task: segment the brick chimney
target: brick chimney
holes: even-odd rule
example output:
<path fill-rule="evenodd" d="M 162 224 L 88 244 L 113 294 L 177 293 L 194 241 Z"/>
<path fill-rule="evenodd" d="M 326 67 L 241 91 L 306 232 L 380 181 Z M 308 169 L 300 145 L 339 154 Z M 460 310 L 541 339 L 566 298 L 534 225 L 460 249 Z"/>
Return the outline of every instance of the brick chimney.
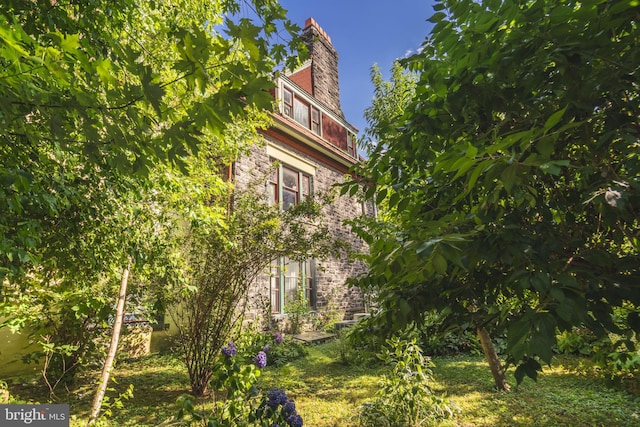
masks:
<path fill-rule="evenodd" d="M 338 73 L 338 55 L 331 42 L 331 38 L 326 33 L 313 18 L 308 18 L 305 23 L 305 27 L 302 33 L 302 37 L 307 44 L 311 61 L 312 95 L 339 116 L 344 118 L 340 103 L 340 95 Z"/>

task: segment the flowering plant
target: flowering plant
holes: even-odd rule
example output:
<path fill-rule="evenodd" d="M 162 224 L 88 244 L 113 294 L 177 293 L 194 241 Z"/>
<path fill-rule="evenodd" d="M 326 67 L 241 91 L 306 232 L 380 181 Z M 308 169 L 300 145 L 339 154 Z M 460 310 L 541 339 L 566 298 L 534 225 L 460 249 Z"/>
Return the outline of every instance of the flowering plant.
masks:
<path fill-rule="evenodd" d="M 269 391 L 259 407 L 255 412 L 255 420 L 258 421 L 259 419 L 271 421 L 270 427 L 303 427 L 303 422 L 302 417 L 297 413 L 294 401 L 288 398 L 284 390 L 275 388 Z"/>
<path fill-rule="evenodd" d="M 266 367 L 268 359 L 267 353 L 272 349 L 267 343 L 253 358 L 251 363 L 243 363 L 243 358 L 238 356 L 238 350 L 234 342 L 230 342 L 220 350 L 221 355 L 212 368 L 214 372 L 211 383 L 213 403 L 212 413 L 208 414 L 195 409 L 192 396 L 185 395 L 178 399 L 181 408 L 178 414 L 179 420 L 190 414 L 190 418 L 186 420 L 188 425 L 198 422 L 211 427 L 232 427 L 252 426 L 275 427 L 302 427 L 304 422 L 297 412 L 293 401 L 286 396 L 284 390 L 278 389 L 271 389 L 265 396 L 256 385 L 262 369 Z"/>

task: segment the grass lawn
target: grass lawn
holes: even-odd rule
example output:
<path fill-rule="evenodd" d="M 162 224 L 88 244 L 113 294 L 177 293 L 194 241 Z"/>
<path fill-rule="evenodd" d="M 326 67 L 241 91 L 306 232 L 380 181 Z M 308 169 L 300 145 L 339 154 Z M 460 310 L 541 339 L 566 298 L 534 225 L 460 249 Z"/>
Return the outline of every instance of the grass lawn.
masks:
<path fill-rule="evenodd" d="M 508 393 L 494 391 L 489 370 L 482 358 L 474 356 L 434 358 L 434 389 L 449 396 L 462 410 L 460 415 L 439 425 L 448 426 L 640 426 L 640 397 L 624 391 L 607 389 L 602 380 L 591 374 L 594 370 L 587 360 L 571 357 L 560 357 L 552 368 L 546 368 L 536 383 L 528 380 Z M 282 368 L 268 368 L 263 371 L 261 382 L 264 388 L 276 387 L 287 389 L 287 394 L 295 400 L 298 410 L 308 427 L 338 426 L 343 427 L 356 426 L 358 408 L 374 396 L 382 369 L 348 366 L 338 363 L 337 348 L 335 342 L 309 347 L 309 356 L 289 364 Z M 188 378 L 181 362 L 168 355 L 153 355 L 136 361 L 119 363 L 115 376 L 118 382 L 113 387 L 123 392 L 129 384 L 134 384 L 134 398 L 124 402 L 124 408 L 115 410 L 104 426 L 156 426 L 175 414 L 177 397 L 188 391 Z M 59 403 L 70 403 L 73 416 L 72 426 L 84 425 L 93 395 L 93 385 L 88 379 L 71 390 L 58 392 Z M 23 381 L 15 381 L 9 384 L 10 392 L 21 401 L 47 402 L 47 391 Z"/>

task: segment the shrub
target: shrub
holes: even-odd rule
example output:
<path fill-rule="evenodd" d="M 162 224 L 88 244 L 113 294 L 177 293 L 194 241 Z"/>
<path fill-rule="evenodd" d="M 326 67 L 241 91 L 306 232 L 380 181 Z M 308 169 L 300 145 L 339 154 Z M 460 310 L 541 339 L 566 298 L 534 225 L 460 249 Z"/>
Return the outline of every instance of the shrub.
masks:
<path fill-rule="evenodd" d="M 177 400 L 180 407 L 177 418 L 188 425 L 201 425 L 209 427 L 277 426 L 303 427 L 303 420 L 297 412 L 294 401 L 286 396 L 285 390 L 273 389 L 264 394 L 256 385 L 257 379 L 268 362 L 267 349 L 263 347 L 252 359 L 251 363 L 246 363 L 238 353 L 238 349 L 234 343 L 230 342 L 222 350 L 213 368 L 211 386 L 213 403 L 211 412 L 207 413 L 204 409 L 196 409 L 193 396 L 189 395 L 183 395 Z"/>
<path fill-rule="evenodd" d="M 268 356 L 269 366 L 280 367 L 291 361 L 304 357 L 308 354 L 306 347 L 301 343 L 294 340 L 289 336 L 283 336 L 280 332 L 268 333 L 261 333 L 253 331 L 247 331 L 242 334 L 239 340 L 239 345 L 241 349 L 240 357 L 249 364 L 259 351 L 265 351 Z"/>
<path fill-rule="evenodd" d="M 364 365 L 369 366 L 381 363 L 377 356 L 382 349 L 383 340 L 372 325 L 370 323 L 369 319 L 364 319 L 352 327 L 338 331 L 338 344 L 339 358 L 342 363 L 349 365 Z"/>
<path fill-rule="evenodd" d="M 566 354 L 571 354 L 589 356 L 594 354 L 594 347 L 597 342 L 597 337 L 589 329 L 582 327 L 584 328 L 574 328 L 570 331 L 562 331 L 557 337 L 557 348 L 559 353 Z"/>
<path fill-rule="evenodd" d="M 449 355 L 464 353 L 470 353 L 477 354 L 481 353 L 481 347 L 477 337 L 475 327 L 467 323 L 460 324 L 453 327 L 446 327 L 444 323 L 444 317 L 434 310 L 425 315 L 423 324 L 418 328 L 418 332 L 420 339 L 420 343 L 425 353 L 432 356 Z"/>
<path fill-rule="evenodd" d="M 380 388 L 374 401 L 363 406 L 360 412 L 360 424 L 365 427 L 381 427 L 422 426 L 440 419 L 452 417 L 458 410 L 443 397 L 434 394 L 429 384 L 432 378 L 431 368 L 433 364 L 428 357 L 424 356 L 422 350 L 417 344 L 415 338 L 410 340 L 394 337 L 386 341 L 387 344 L 379 355 L 381 360 L 392 367 L 390 374 L 385 376 L 380 382 Z"/>

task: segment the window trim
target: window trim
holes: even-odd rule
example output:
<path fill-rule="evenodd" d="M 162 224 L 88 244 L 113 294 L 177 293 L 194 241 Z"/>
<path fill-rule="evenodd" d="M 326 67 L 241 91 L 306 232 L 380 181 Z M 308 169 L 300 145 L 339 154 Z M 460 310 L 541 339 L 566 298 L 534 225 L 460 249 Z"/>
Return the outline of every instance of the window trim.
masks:
<path fill-rule="evenodd" d="M 267 143 L 266 150 L 266 154 L 271 158 L 294 169 L 296 169 L 311 176 L 315 176 L 317 168 L 314 164 L 296 155 L 286 151 L 271 143 Z"/>
<path fill-rule="evenodd" d="M 287 257 L 281 257 L 273 261 L 270 269 L 269 292 L 269 296 L 270 310 L 272 315 L 286 315 L 285 308 L 288 302 L 286 293 L 287 277 L 286 266 L 292 263 L 297 263 L 300 276 L 297 280 L 295 289 L 298 290 L 300 285 L 304 286 L 305 292 L 305 299 L 310 310 L 317 310 L 316 264 L 314 259 L 307 259 L 303 261 L 294 261 Z M 274 283 L 278 287 L 274 290 Z M 273 300 L 276 295 L 277 301 Z"/>
<path fill-rule="evenodd" d="M 286 210 L 291 204 L 284 206 L 285 200 L 285 191 L 295 192 L 295 203 L 292 205 L 297 205 L 303 201 L 313 193 L 313 175 L 307 173 L 284 163 L 280 162 L 276 159 L 271 160 L 279 163 L 277 170 L 273 172 L 267 182 L 268 188 L 269 202 L 272 204 L 277 204 L 281 210 Z M 296 186 L 292 187 L 286 186 L 284 178 L 285 170 L 297 174 Z"/>

